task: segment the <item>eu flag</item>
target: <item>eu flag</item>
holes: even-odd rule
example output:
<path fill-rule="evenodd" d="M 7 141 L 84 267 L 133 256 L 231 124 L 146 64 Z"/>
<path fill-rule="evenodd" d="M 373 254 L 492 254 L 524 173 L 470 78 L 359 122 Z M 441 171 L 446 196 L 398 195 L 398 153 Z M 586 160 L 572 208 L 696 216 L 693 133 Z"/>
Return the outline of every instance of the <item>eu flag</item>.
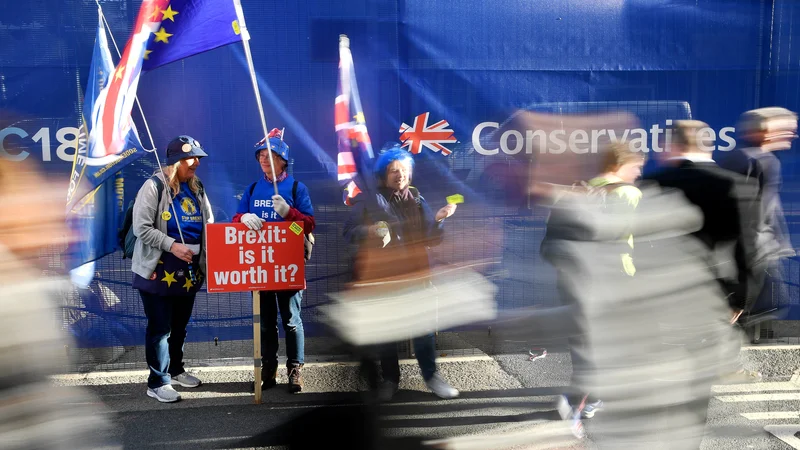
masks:
<path fill-rule="evenodd" d="M 93 191 L 78 202 L 67 214 L 67 223 L 70 230 L 79 235 L 79 240 L 68 248 L 68 265 L 71 270 L 101 258 L 116 251 L 119 246 L 116 231 L 121 225 L 124 214 L 123 207 L 123 191 L 124 183 L 121 172 L 116 172 L 113 176 L 107 179 Z"/>
<path fill-rule="evenodd" d="M 102 135 L 103 115 L 100 111 L 105 107 L 116 112 L 120 110 L 109 106 L 113 101 L 128 95 L 135 96 L 135 86 L 131 94 L 128 88 L 120 89 L 118 96 L 108 95 L 109 87 L 120 71 L 115 69 L 110 52 L 100 10 L 98 10 L 98 26 L 93 55 L 85 92 L 78 145 L 67 192 L 67 221 L 71 231 L 80 237 L 80 241 L 72 245 L 68 252 L 68 264 L 70 269 L 98 259 L 117 250 L 116 234 L 122 215 L 122 178 L 119 170 L 146 154 L 135 128 L 129 119 L 116 119 L 130 124 L 123 128 L 112 122 L 112 128 L 126 129 L 119 152 L 110 154 L 97 150 L 104 145 L 98 135 Z M 131 77 L 120 77 L 123 82 Z"/>
<path fill-rule="evenodd" d="M 172 0 L 167 7 L 159 11 L 161 21 L 159 29 L 150 37 L 142 69 L 147 71 L 184 58 L 249 38 L 246 28 L 239 0 Z"/>

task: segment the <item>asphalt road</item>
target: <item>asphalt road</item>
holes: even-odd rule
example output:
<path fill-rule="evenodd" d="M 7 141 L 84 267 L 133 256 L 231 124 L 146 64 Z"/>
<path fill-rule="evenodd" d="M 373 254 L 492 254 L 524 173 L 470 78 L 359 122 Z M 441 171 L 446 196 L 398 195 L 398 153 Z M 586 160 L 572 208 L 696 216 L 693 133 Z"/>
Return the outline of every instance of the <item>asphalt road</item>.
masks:
<path fill-rule="evenodd" d="M 146 396 L 143 372 L 59 379 L 59 383 L 83 385 L 98 397 L 114 416 L 116 439 L 129 449 L 148 448 L 196 449 L 215 448 L 277 448 L 297 439 L 325 444 L 317 448 L 326 448 L 336 443 L 350 443 L 345 447 L 356 448 L 354 440 L 363 435 L 362 423 L 379 424 L 383 434 L 393 439 L 382 448 L 415 448 L 417 441 L 469 435 L 490 436 L 527 434 L 529 440 L 560 444 L 557 448 L 593 448 L 591 420 L 586 422 L 589 438 L 579 443 L 573 439 L 553 408 L 555 397 L 568 382 L 571 369 L 568 354 L 553 352 L 546 358 L 530 362 L 522 355 L 443 359 L 439 366 L 443 376 L 463 392 L 459 399 L 447 401 L 438 400 L 426 391 L 413 361 L 404 362 L 401 390 L 389 405 L 365 407 L 363 395 L 353 391 L 359 388 L 357 368 L 347 364 L 309 365 L 306 370 L 306 393 L 289 395 L 282 385 L 265 392 L 263 405 L 255 405 L 248 386 L 252 375 L 246 367 L 200 369 L 198 375 L 206 382 L 198 389 L 180 389 L 184 400 L 175 404 L 161 404 Z M 708 413 L 708 424 L 702 449 L 800 449 L 800 440 L 793 435 L 800 431 L 800 387 L 783 376 L 774 376 L 761 383 L 714 386 Z M 491 448 L 485 443 L 473 448 Z M 535 446 L 513 448 L 543 448 Z"/>

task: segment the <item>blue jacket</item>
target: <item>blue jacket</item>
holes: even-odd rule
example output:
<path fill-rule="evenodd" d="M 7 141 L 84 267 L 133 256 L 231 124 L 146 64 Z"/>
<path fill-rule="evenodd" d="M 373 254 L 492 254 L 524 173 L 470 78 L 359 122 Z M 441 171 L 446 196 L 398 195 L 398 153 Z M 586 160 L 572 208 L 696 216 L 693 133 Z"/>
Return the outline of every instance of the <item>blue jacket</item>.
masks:
<path fill-rule="evenodd" d="M 277 214 L 272 205 L 272 198 L 274 191 L 272 183 L 263 177 L 253 185 L 248 186 L 243 193 L 240 203 L 231 222 L 240 222 L 242 214 L 252 213 L 269 222 L 290 221 L 302 222 L 306 236 L 313 231 L 315 227 L 314 213 L 308 189 L 303 183 L 297 181 L 296 195 L 292 195 L 295 179 L 289 174 L 284 180 L 278 182 L 278 191 L 290 207 L 288 215 L 284 218 Z"/>
<path fill-rule="evenodd" d="M 266 221 L 284 221 L 273 209 L 271 199 L 274 193 L 273 184 L 263 177 L 256 183 L 252 196 L 250 193 L 250 185 L 244 192 L 236 212 L 238 214 L 251 213 L 255 214 Z M 290 174 L 283 180 L 278 182 L 278 192 L 285 199 L 289 206 L 296 209 L 301 213 L 308 216 L 314 216 L 313 208 L 307 187 L 302 183 L 298 182 L 296 198 L 293 198 L 292 191 L 295 180 Z"/>

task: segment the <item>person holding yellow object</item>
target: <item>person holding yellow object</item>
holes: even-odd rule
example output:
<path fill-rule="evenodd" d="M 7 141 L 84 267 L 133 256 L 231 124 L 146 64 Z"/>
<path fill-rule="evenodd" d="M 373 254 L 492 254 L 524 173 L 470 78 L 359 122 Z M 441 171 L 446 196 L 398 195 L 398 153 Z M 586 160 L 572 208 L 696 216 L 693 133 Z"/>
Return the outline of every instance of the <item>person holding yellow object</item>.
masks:
<path fill-rule="evenodd" d="M 641 153 L 634 153 L 623 143 L 611 143 L 604 158 L 602 173 L 587 183 L 590 194 L 611 195 L 623 201 L 611 202 L 606 202 L 606 207 L 634 211 L 642 197 L 642 193 L 633 183 L 641 176 L 644 159 Z M 627 275 L 633 276 L 636 270 L 633 259 L 634 239 L 632 233 L 622 237 L 628 249 L 620 254 L 622 269 Z"/>

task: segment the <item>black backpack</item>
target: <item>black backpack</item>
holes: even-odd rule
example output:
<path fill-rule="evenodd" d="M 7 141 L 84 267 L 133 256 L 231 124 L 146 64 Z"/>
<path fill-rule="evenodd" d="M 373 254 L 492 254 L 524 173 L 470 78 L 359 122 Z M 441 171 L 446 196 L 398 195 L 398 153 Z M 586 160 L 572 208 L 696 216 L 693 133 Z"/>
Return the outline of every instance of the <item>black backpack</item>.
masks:
<path fill-rule="evenodd" d="M 304 258 L 306 261 L 310 260 L 311 255 L 315 242 L 315 238 L 312 233 L 310 233 L 305 235 L 304 244 Z M 296 197 L 298 185 L 298 181 L 294 180 L 292 191 L 292 199 L 294 204 L 296 204 Z M 254 182 L 249 188 L 250 197 L 252 197 L 255 188 L 258 182 Z"/>
<path fill-rule="evenodd" d="M 126 211 L 124 220 L 121 228 L 118 233 L 118 242 L 120 247 L 123 251 L 123 259 L 133 257 L 135 245 L 137 238 L 134 234 L 132 228 L 132 222 L 133 208 L 135 203 L 135 199 L 130 201 Z M 152 179 L 157 187 L 158 197 L 157 205 L 160 205 L 164 187 L 163 181 L 157 176 L 153 176 Z"/>

